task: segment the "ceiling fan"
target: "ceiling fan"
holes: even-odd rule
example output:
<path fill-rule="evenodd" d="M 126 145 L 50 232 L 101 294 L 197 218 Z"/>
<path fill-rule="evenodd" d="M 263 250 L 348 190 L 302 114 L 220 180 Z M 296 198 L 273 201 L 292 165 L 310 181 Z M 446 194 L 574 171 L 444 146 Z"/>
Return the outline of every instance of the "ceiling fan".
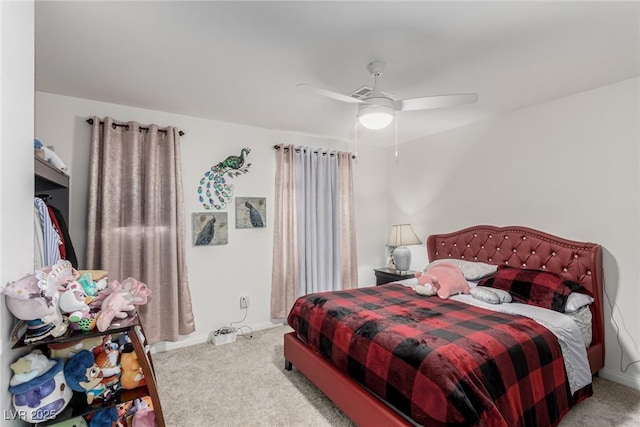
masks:
<path fill-rule="evenodd" d="M 367 69 L 374 79 L 374 88 L 364 86 L 348 95 L 339 93 L 304 83 L 300 83 L 296 86 L 308 88 L 324 96 L 348 103 L 358 104 L 358 122 L 368 129 L 382 129 L 390 124 L 396 112 L 441 108 L 478 102 L 478 93 L 471 93 L 440 95 L 394 100 L 391 94 L 382 91 L 379 86 L 379 79 L 385 68 L 385 61 L 373 61 L 367 65 Z"/>

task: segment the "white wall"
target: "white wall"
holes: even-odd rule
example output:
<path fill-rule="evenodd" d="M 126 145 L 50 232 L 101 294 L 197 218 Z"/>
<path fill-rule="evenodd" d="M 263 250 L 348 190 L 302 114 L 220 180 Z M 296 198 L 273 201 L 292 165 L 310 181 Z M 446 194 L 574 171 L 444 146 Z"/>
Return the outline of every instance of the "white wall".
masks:
<path fill-rule="evenodd" d="M 528 108 L 402 145 L 398 163 L 388 160 L 387 167 L 392 203 L 390 218 L 393 223 L 411 222 L 420 238 L 433 233 L 447 232 L 478 224 L 523 225 L 575 240 L 592 241 L 601 244 L 604 250 L 605 289 L 614 307 L 614 318 L 620 329 L 621 348 L 616 340 L 616 329 L 605 297 L 606 364 L 602 376 L 640 389 L 640 364 L 632 365 L 625 374 L 620 368 L 620 351 L 624 350 L 623 365 L 640 358 L 640 312 L 637 308 L 640 297 L 640 161 L 639 149 L 640 135 L 640 80 L 636 78 Z M 425 248 L 414 246 L 412 269 L 422 269 L 427 262 Z M 387 158 L 392 159 L 391 149 Z"/>
<path fill-rule="evenodd" d="M 79 257 L 83 258 L 86 235 L 86 210 L 90 131 L 86 119 L 94 114 L 100 117 L 110 116 L 118 120 L 133 120 L 144 124 L 155 123 L 161 126 L 173 125 L 185 131 L 182 139 L 183 177 L 188 238 L 191 243 L 191 213 L 205 211 L 198 201 L 196 190 L 205 171 L 230 155 L 239 155 L 243 146 L 252 149 L 247 159 L 252 165 L 249 173 L 233 179 L 235 196 L 267 197 L 267 226 L 263 229 L 235 229 L 234 201 L 224 211 L 228 212 L 229 232 L 229 244 L 219 246 L 195 247 L 189 244 L 187 248 L 188 275 L 192 296 L 197 331 L 177 345 L 205 342 L 210 331 L 242 319 L 244 311 L 239 308 L 239 295 L 250 295 L 250 307 L 245 323 L 259 329 L 272 325 L 269 313 L 272 256 L 275 165 L 274 145 L 280 143 L 349 150 L 346 142 L 195 118 L 45 93 L 36 92 L 36 135 L 47 145 L 54 145 L 57 152 L 69 166 L 71 178 L 71 208 L 68 221 L 71 237 Z M 356 208 L 359 235 L 360 283 L 367 285 L 375 283 L 372 268 L 383 262 L 383 253 L 370 251 L 372 247 L 381 247 L 380 236 L 366 232 L 371 228 L 386 228 L 387 218 L 385 205 L 369 206 L 368 194 L 384 192 L 384 175 L 379 168 L 384 150 L 367 148 L 360 143 L 358 160 L 355 166 Z M 380 215 L 372 218 L 366 213 L 371 208 Z M 176 345 L 168 345 L 155 348 L 171 348 Z"/>
<path fill-rule="evenodd" d="M 18 2 L 0 2 L 0 228 L 0 284 L 4 285 L 20 278 L 33 271 L 33 197 L 34 185 L 33 174 L 34 48 L 34 5 L 32 1 Z M 23 424 L 14 420 L 11 412 L 13 408 L 8 390 L 11 373 L 9 366 L 21 354 L 11 350 L 10 334 L 14 319 L 5 307 L 4 295 L 0 299 L 0 395 L 0 425 Z"/>

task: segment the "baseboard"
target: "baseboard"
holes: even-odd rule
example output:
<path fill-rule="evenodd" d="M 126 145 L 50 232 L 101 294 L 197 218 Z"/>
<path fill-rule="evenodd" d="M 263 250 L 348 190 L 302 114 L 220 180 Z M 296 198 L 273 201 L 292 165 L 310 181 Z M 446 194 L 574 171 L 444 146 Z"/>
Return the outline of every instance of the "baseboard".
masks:
<path fill-rule="evenodd" d="M 617 372 L 608 370 L 604 368 L 599 371 L 599 376 L 605 379 L 613 381 L 627 386 L 635 389 L 640 390 L 640 379 L 636 378 Z"/>
<path fill-rule="evenodd" d="M 195 333 L 187 336 L 181 337 L 179 341 L 171 342 L 164 341 L 151 345 L 151 353 L 154 354 L 194 345 L 205 343 L 210 341 L 210 335 L 211 331 L 207 331 L 206 333 Z M 265 322 L 259 322 L 249 325 L 253 331 L 257 331 L 282 326 L 284 323 L 275 323 L 267 321 Z"/>

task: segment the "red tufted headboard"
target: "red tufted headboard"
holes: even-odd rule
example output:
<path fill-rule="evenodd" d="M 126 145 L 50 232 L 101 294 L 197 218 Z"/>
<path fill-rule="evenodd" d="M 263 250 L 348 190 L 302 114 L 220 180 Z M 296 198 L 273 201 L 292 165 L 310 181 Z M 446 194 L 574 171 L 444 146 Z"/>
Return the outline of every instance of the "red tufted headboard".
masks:
<path fill-rule="evenodd" d="M 603 279 L 601 246 L 597 244 L 568 240 L 547 233 L 524 227 L 516 226 L 500 227 L 485 225 L 466 228 L 452 233 L 431 235 L 427 240 L 427 252 L 430 260 L 450 258 L 482 262 L 498 265 L 505 264 L 515 267 L 544 270 L 558 274 L 565 279 L 579 283 L 592 293 L 595 300 L 590 306 L 593 316 L 593 337 L 588 353 L 592 373 L 596 373 L 604 365 L 604 344 L 602 290 Z"/>

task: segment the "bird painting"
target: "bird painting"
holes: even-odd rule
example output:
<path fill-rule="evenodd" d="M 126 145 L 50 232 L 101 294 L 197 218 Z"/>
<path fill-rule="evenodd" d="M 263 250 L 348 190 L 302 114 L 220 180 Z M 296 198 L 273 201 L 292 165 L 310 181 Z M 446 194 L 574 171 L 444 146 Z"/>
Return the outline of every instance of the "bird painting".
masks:
<path fill-rule="evenodd" d="M 213 240 L 215 231 L 214 225 L 216 221 L 216 217 L 211 217 L 204 225 L 197 235 L 196 240 L 194 244 L 197 246 L 206 245 L 210 245 Z"/>
<path fill-rule="evenodd" d="M 233 178 L 249 172 L 251 162 L 245 165 L 246 157 L 251 152 L 250 148 L 244 147 L 241 151 L 239 156 L 231 155 L 224 160 L 212 166 L 204 175 L 200 180 L 200 184 L 197 190 L 199 201 L 205 209 L 210 210 L 214 209 L 219 210 L 224 209 L 231 200 L 233 195 L 234 185 L 226 182 L 225 175 L 229 178 Z"/>
<path fill-rule="evenodd" d="M 259 211 L 247 200 L 245 203 L 245 207 L 249 209 L 249 214 L 250 222 L 253 227 L 264 227 L 264 225 L 262 217 Z"/>
<path fill-rule="evenodd" d="M 266 198 L 260 197 L 236 197 L 236 228 L 264 228 L 266 225 Z"/>
<path fill-rule="evenodd" d="M 218 166 L 221 169 L 228 169 L 241 170 L 244 164 L 245 158 L 244 156 L 249 154 L 251 150 L 248 148 L 242 148 L 240 156 L 228 156 L 224 161 L 219 163 Z M 247 168 L 251 166 L 250 162 L 247 166 Z"/>
<path fill-rule="evenodd" d="M 217 212 L 215 213 L 207 212 L 192 213 L 193 239 L 194 246 L 224 245 L 228 243 L 227 212 Z"/>

